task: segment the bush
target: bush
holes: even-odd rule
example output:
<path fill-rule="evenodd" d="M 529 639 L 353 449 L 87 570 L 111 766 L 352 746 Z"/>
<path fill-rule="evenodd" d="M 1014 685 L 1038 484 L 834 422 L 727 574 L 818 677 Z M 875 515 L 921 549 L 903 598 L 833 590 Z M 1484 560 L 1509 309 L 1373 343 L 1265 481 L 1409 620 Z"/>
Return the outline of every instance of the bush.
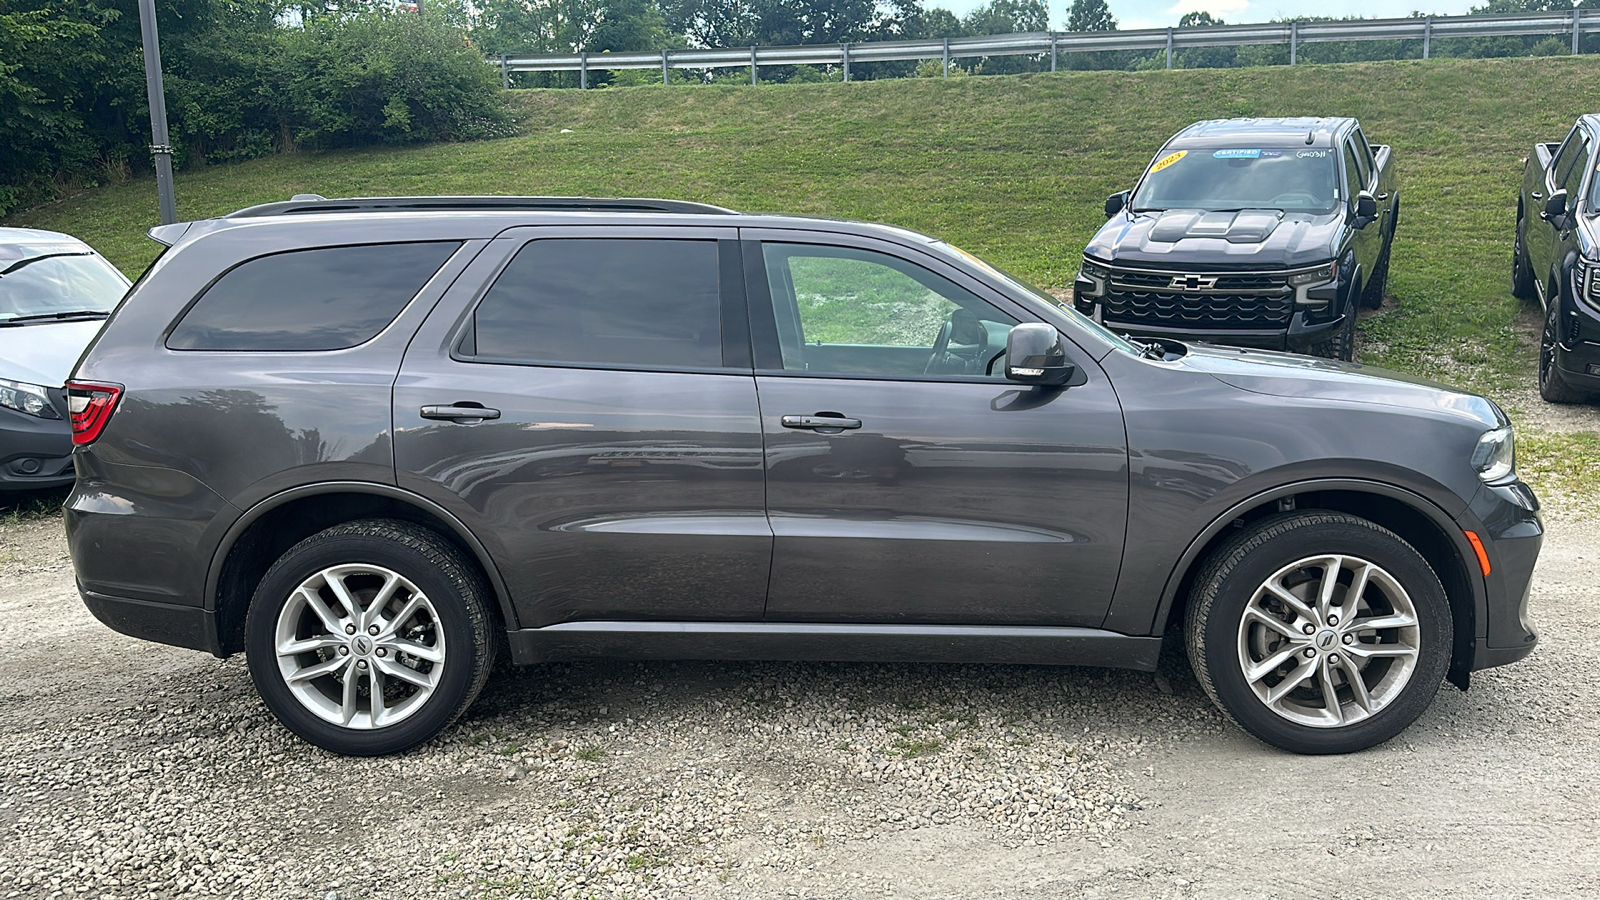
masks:
<path fill-rule="evenodd" d="M 410 12 L 376 7 L 352 16 L 319 15 L 306 22 L 303 30 L 283 32 L 284 49 L 273 71 L 287 109 L 283 113 L 296 142 L 315 149 L 367 144 L 465 140 L 508 135 L 514 131 L 511 114 L 501 95 L 499 77 L 457 29 Z"/>

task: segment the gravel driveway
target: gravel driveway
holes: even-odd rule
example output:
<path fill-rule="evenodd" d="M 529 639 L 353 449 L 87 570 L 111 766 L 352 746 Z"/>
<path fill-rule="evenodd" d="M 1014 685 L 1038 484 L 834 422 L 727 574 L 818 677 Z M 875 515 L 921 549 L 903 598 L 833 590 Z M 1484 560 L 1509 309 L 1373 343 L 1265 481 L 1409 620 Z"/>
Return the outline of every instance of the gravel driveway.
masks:
<path fill-rule="evenodd" d="M 1594 525 L 1555 512 L 1535 582 L 1534 609 L 1545 643 L 1526 663 L 1478 674 L 1470 694 L 1447 686 L 1421 721 L 1384 747 L 1348 757 L 1302 758 L 1269 749 L 1223 723 L 1191 679 L 1114 671 L 987 666 L 813 664 L 589 663 L 499 670 L 465 722 L 411 754 L 372 761 L 335 757 L 292 738 L 257 701 L 244 664 L 126 639 L 96 623 L 76 598 L 58 517 L 0 529 L 0 896 L 493 897 L 1523 897 L 1592 896 L 1600 880 L 1600 836 L 1595 829 L 1600 718 L 1592 686 L 1600 666 L 1600 538 Z"/>

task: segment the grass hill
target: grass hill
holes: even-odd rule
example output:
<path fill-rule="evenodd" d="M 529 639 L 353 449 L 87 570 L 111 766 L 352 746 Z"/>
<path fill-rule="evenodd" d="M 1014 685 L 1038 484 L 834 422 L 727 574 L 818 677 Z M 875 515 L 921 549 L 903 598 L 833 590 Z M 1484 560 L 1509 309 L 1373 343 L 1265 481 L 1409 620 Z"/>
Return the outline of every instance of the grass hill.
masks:
<path fill-rule="evenodd" d="M 1528 407 L 1534 355 L 1526 313 L 1508 293 L 1509 263 L 1521 161 L 1536 140 L 1558 140 L 1578 113 L 1600 110 L 1600 57 L 1431 61 L 1136 73 L 1100 72 L 801 85 L 695 86 L 517 92 L 526 114 L 522 136 L 490 142 L 279 157 L 178 175 L 179 215 L 196 219 L 306 191 L 332 196 L 417 193 L 501 193 L 659 196 L 706 201 L 739 209 L 792 212 L 877 220 L 929 232 L 1046 286 L 1068 286 L 1085 242 L 1101 222 L 1105 195 L 1130 186 L 1165 138 L 1192 120 L 1211 117 L 1316 114 L 1358 116 L 1371 140 L 1395 146 L 1403 202 L 1386 310 L 1363 321 L 1364 359 L 1484 390 L 1514 409 Z M 154 183 L 143 181 L 94 189 L 6 221 L 71 232 L 90 241 L 132 274 L 159 249 L 141 235 L 157 219 Z M 1580 432 L 1541 446 L 1534 435 L 1527 458 L 1600 483 L 1600 439 Z"/>

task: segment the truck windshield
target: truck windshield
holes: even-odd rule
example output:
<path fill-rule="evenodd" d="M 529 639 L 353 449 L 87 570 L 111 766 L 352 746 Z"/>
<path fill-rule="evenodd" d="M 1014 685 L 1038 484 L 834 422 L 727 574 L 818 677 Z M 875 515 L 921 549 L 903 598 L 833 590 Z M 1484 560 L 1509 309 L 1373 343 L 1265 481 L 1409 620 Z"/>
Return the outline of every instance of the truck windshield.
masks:
<path fill-rule="evenodd" d="M 1332 150 L 1303 148 L 1239 148 L 1176 150 L 1154 161 L 1130 203 L 1135 212 L 1180 208 L 1207 210 L 1272 209 L 1331 213 L 1337 206 L 1338 196 L 1335 160 Z"/>

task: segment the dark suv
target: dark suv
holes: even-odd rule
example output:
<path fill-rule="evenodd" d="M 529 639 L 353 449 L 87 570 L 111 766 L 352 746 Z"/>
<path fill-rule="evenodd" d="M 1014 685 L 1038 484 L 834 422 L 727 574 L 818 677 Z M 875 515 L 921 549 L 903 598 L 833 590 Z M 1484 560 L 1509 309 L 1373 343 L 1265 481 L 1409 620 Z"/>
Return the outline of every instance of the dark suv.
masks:
<path fill-rule="evenodd" d="M 514 198 L 315 199 L 249 208 L 223 218 L 153 229 L 170 246 L 114 314 L 69 384 L 78 476 L 66 520 L 80 591 L 97 617 L 122 633 L 225 655 L 243 651 L 266 705 L 303 738 L 340 753 L 385 754 L 429 739 L 468 708 L 503 646 L 518 664 L 585 657 L 989 661 L 1154 668 L 1164 641 L 1184 646 L 1204 688 L 1241 725 L 1267 742 L 1301 752 L 1348 752 L 1388 739 L 1418 717 L 1445 676 L 1465 688 L 1470 671 L 1521 660 L 1536 644 L 1525 601 L 1543 533 L 1534 495 L 1514 474 L 1512 429 L 1494 403 L 1440 386 L 1357 366 L 1230 348 L 1131 343 L 944 242 L 882 225 L 760 215 L 671 201 Z"/>

